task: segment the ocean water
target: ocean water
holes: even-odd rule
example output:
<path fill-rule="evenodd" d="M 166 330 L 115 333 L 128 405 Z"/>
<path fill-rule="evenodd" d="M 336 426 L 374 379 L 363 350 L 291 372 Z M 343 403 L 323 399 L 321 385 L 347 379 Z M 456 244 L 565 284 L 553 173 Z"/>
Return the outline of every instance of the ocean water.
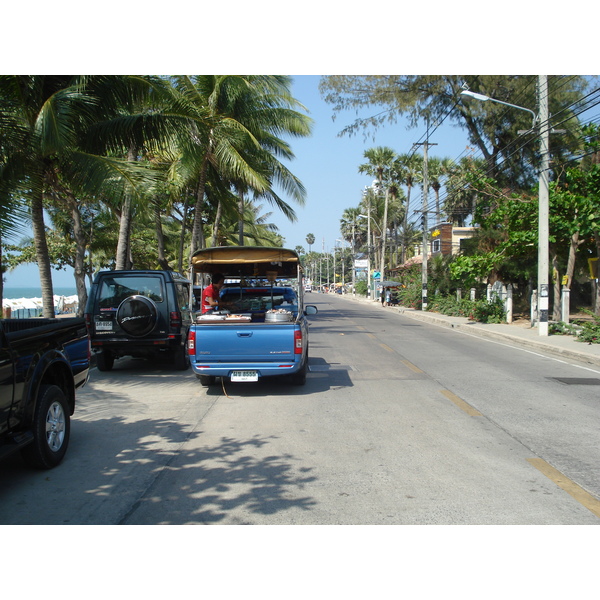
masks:
<path fill-rule="evenodd" d="M 3 300 L 12 300 L 26 298 L 41 298 L 41 288 L 37 287 L 4 287 L 3 292 Z M 42 316 L 42 308 L 24 308 L 22 309 L 16 309 L 11 311 L 11 318 L 29 318 Z M 72 296 L 77 294 L 76 289 L 73 285 L 68 287 L 54 287 L 53 291 L 55 296 Z M 4 316 L 4 307 L 1 315 Z M 65 312 L 71 312 L 70 308 Z"/>
<path fill-rule="evenodd" d="M 3 294 L 4 299 L 35 298 L 41 298 L 41 288 L 37 287 L 12 287 L 4 287 Z M 73 287 L 53 287 L 54 295 L 65 296 L 77 295 L 76 287 L 72 286 Z"/>

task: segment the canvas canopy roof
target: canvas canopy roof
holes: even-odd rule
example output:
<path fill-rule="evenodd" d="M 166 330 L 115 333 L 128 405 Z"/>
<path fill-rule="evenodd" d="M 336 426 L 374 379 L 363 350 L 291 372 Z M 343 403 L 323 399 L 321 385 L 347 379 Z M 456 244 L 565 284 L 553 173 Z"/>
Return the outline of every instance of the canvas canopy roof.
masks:
<path fill-rule="evenodd" d="M 202 249 L 196 252 L 192 258 L 192 266 L 195 273 L 221 273 L 226 276 L 265 277 L 272 276 L 280 278 L 297 278 L 301 269 L 299 257 L 294 250 L 282 248 L 247 246 L 227 246 Z"/>

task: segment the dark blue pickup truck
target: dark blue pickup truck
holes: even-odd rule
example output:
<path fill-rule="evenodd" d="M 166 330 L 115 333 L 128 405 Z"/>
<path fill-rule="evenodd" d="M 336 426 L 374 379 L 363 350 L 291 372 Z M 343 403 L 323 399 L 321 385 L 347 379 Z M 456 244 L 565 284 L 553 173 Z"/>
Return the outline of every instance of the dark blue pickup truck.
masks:
<path fill-rule="evenodd" d="M 74 413 L 76 390 L 87 382 L 90 363 L 90 346 L 85 321 L 81 318 L 37 319 L 0 319 L 0 460 L 16 451 L 20 451 L 27 462 L 35 467 L 49 469 L 60 463 L 66 453 L 70 435 L 70 416 Z"/>

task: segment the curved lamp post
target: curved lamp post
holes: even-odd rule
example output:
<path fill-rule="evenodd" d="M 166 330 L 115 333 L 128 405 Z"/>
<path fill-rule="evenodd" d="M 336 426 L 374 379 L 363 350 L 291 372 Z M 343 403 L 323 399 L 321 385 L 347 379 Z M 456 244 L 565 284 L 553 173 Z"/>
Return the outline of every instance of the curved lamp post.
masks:
<path fill-rule="evenodd" d="M 539 175 L 539 210 L 538 233 L 538 305 L 539 309 L 538 332 L 540 336 L 548 336 L 549 279 L 548 275 L 549 263 L 549 184 L 548 180 L 549 160 L 548 94 L 547 76 L 538 76 L 538 99 L 540 111 L 538 116 L 530 109 L 502 101 L 467 90 L 462 90 L 461 95 L 473 98 L 480 101 L 490 101 L 528 112 L 533 116 L 532 128 L 539 127 L 540 141 L 540 151 L 541 161 Z"/>

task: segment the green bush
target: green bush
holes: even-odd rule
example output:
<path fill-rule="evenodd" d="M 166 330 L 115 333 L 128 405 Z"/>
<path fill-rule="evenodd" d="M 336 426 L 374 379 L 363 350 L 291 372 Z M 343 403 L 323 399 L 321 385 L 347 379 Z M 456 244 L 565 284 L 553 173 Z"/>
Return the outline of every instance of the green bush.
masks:
<path fill-rule="evenodd" d="M 506 315 L 503 302 L 496 296 L 494 296 L 491 302 L 484 300 L 480 300 L 473 302 L 473 311 L 470 316 L 473 320 L 484 323 L 506 323 Z"/>
<path fill-rule="evenodd" d="M 454 297 L 450 296 L 435 296 L 428 306 L 429 311 L 437 312 L 448 316 L 469 317 L 473 311 L 473 302 L 469 300 L 465 299 L 458 300 Z"/>
<path fill-rule="evenodd" d="M 356 281 L 355 286 L 355 291 L 357 295 L 367 296 L 368 289 L 368 285 L 366 281 L 362 280 L 358 281 Z"/>
<path fill-rule="evenodd" d="M 577 341 L 592 343 L 600 343 L 600 317 L 590 311 L 586 310 L 584 312 L 588 314 L 592 317 L 592 321 L 581 321 L 579 324 L 581 328 L 577 336 Z"/>
<path fill-rule="evenodd" d="M 486 323 L 506 323 L 506 316 L 503 302 L 496 296 L 490 303 L 486 300 L 481 300 L 473 301 L 465 299 L 458 300 L 453 297 L 446 297 L 436 296 L 428 305 L 428 311 L 437 312 L 449 316 L 459 316 L 466 317 L 475 321 Z"/>

